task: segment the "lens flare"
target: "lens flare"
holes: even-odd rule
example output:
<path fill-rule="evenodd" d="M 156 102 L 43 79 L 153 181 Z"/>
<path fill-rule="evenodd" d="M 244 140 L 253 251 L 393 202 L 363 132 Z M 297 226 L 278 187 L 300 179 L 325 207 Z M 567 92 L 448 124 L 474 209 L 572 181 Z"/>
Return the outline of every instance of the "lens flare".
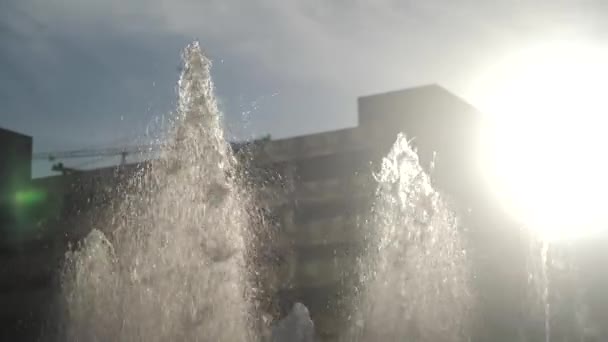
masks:
<path fill-rule="evenodd" d="M 46 198 L 46 193 L 41 191 L 33 190 L 22 190 L 24 191 L 19 191 L 15 193 L 14 199 L 16 204 L 20 206 L 25 206 L 34 205 L 43 202 Z"/>
<path fill-rule="evenodd" d="M 602 204 L 608 189 L 608 163 L 604 147 L 608 145 L 608 140 L 604 130 L 607 123 L 608 103 L 605 99 L 603 84 L 608 77 L 608 49 L 589 45 L 559 42 L 543 44 L 518 52 L 488 70 L 478 83 L 476 95 L 480 100 L 480 108 L 488 114 L 483 138 L 484 162 L 490 183 L 504 200 L 509 209 L 527 225 L 547 240 L 558 240 L 578 238 L 599 232 L 608 224 L 608 214 Z"/>

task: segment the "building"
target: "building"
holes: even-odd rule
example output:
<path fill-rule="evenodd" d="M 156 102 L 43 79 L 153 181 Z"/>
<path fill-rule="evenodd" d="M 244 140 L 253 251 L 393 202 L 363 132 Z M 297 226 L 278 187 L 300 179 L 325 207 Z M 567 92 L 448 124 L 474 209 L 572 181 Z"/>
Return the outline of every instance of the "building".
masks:
<path fill-rule="evenodd" d="M 15 219 L 15 198 L 18 192 L 24 190 L 24 187 L 30 182 L 31 174 L 32 142 L 32 138 L 28 136 L 0 128 L 0 166 L 0 206 L 0 220 L 4 239 L 11 231 L 10 227 Z"/>
<path fill-rule="evenodd" d="M 267 309 L 279 318 L 297 301 L 303 302 L 310 310 L 320 341 L 337 341 L 348 325 L 348 306 L 356 270 L 355 260 L 361 247 L 360 219 L 364 219 L 373 198 L 374 189 L 371 177 L 374 166 L 389 150 L 399 132 L 405 133 L 415 143 L 422 165 L 428 167 L 434 159 L 433 177 L 437 187 L 448 195 L 461 213 L 467 213 L 465 219 L 477 228 L 497 222 L 503 217 L 480 185 L 476 154 L 480 114 L 472 107 L 440 86 L 430 85 L 382 94 L 362 97 L 359 101 L 359 126 L 350 128 L 284 139 L 266 141 L 252 145 L 253 168 L 278 176 L 279 182 L 270 182 L 259 194 L 259 203 L 277 231 L 272 255 L 268 261 L 268 273 L 264 281 L 271 294 Z M 104 189 L 127 178 L 138 167 L 124 166 L 117 169 L 96 170 L 32 181 L 32 187 L 48 194 L 47 202 L 55 204 L 45 209 L 45 232 L 8 259 L 5 269 L 28 270 L 11 276 L 10 284 L 21 291 L 20 295 L 0 296 L 0 317 L 13 317 L 31 330 L 42 321 L 28 318 L 41 314 L 45 303 L 51 308 L 53 290 L 57 283 L 57 270 L 67 243 L 82 238 L 88 231 L 87 211 L 112 199 Z M 483 238 L 490 236 L 480 228 L 473 235 Z M 1 278 L 4 283 L 8 275 Z M 31 139 L 28 146 L 31 153 Z"/>
<path fill-rule="evenodd" d="M 18 259 L 19 251 L 18 242 L 25 237 L 26 223 L 30 210 L 22 203 L 28 192 L 31 176 L 32 138 L 28 136 L 0 128 L 0 265 L 0 299 L 2 307 L 0 311 L 1 330 L 0 339 L 5 339 L 10 336 L 4 332 L 25 332 L 20 325 L 27 314 L 21 315 L 18 311 L 19 306 L 9 300 L 24 289 L 14 281 L 18 274 L 24 271 L 25 266 L 13 261 Z M 10 306 L 12 313 L 4 309 Z M 11 270 L 10 267 L 17 267 Z"/>
<path fill-rule="evenodd" d="M 0 151 L 0 165 L 4 165 L 0 172 L 0 185 L 4 191 L 13 182 L 28 182 L 31 177 L 32 140 L 31 137 L 15 132 L 0 128 L 0 145 L 2 148 Z"/>

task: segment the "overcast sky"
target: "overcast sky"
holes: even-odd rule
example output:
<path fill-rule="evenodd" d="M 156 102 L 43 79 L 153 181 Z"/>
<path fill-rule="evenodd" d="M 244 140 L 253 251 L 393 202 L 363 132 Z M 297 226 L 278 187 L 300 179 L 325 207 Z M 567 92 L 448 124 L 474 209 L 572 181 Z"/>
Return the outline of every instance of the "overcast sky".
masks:
<path fill-rule="evenodd" d="M 603 1 L 497 1 L 467 0 L 463 1 L 333 0 L 0 0 L 0 126 L 35 136 L 35 151 L 71 149 L 92 146 L 127 145 L 146 136 L 146 129 L 157 127 L 156 119 L 170 111 L 174 103 L 180 51 L 190 40 L 198 39 L 214 62 L 213 75 L 227 125 L 233 135 L 243 138 L 270 133 L 274 137 L 298 135 L 356 125 L 356 96 L 436 82 L 474 104 L 479 101 L 474 90 L 475 81 L 484 69 L 513 50 L 530 43 L 558 37 L 583 37 L 602 43 L 607 39 L 608 9 Z"/>

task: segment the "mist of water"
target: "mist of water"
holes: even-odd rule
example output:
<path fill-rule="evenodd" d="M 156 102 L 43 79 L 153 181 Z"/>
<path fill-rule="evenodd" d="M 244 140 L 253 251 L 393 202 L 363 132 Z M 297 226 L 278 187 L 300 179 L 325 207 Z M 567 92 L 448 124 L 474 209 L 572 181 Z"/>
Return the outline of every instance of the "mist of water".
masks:
<path fill-rule="evenodd" d="M 528 254 L 528 266 L 530 296 L 526 310 L 531 315 L 527 318 L 533 322 L 539 322 L 542 327 L 542 333 L 544 342 L 567 340 L 572 341 L 585 341 L 587 337 L 587 306 L 583 298 L 584 286 L 580 281 L 576 266 L 577 262 L 574 251 L 568 243 L 556 244 L 531 235 L 530 240 L 530 246 Z"/>
<path fill-rule="evenodd" d="M 362 265 L 363 282 L 362 300 L 358 309 L 361 314 L 356 339 L 362 341 L 402 341 L 406 339 L 414 341 L 466 341 L 469 333 L 468 328 L 472 303 L 469 287 L 469 265 L 457 218 L 440 194 L 433 188 L 430 178 L 420 166 L 417 154 L 409 145 L 405 136 L 400 135 L 391 150 L 382 162 L 382 168 L 377 175 L 378 186 L 372 216 L 367 226 L 369 251 Z"/>
<path fill-rule="evenodd" d="M 236 176 L 236 160 L 224 138 L 210 76 L 210 63 L 197 43 L 192 43 L 183 52 L 183 69 L 178 86 L 179 95 L 178 106 L 172 120 L 172 128 L 163 144 L 159 159 L 133 178 L 118 205 L 112 209 L 111 222 L 98 222 L 98 229 L 91 232 L 78 249 L 68 253 L 62 284 L 66 303 L 65 339 L 71 341 L 249 341 L 257 339 L 253 333 L 248 296 L 248 275 L 246 262 L 249 245 L 249 198 Z"/>

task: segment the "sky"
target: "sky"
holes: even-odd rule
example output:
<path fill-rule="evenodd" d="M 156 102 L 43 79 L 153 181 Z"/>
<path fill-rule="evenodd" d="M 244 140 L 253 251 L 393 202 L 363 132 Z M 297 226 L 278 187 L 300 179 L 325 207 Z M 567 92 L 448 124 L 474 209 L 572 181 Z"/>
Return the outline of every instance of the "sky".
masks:
<path fill-rule="evenodd" d="M 128 145 L 143 141 L 160 126 L 161 118 L 171 112 L 175 103 L 180 51 L 189 42 L 197 38 L 213 62 L 212 75 L 229 134 L 237 140 L 268 134 L 278 138 L 349 127 L 357 124 L 356 98 L 360 96 L 436 82 L 475 105 L 480 102 L 477 81 L 485 70 L 515 49 L 547 39 L 584 37 L 602 44 L 607 40 L 608 5 L 601 1 L 573 1 L 553 0 L 537 1 L 429 0 L 421 1 L 375 0 L 256 0 L 0 0 L 0 126 L 34 136 L 34 151 L 48 151 Z"/>

